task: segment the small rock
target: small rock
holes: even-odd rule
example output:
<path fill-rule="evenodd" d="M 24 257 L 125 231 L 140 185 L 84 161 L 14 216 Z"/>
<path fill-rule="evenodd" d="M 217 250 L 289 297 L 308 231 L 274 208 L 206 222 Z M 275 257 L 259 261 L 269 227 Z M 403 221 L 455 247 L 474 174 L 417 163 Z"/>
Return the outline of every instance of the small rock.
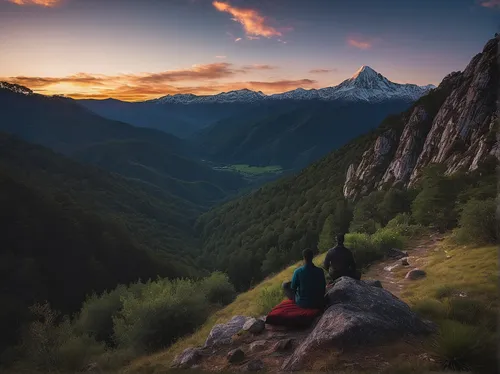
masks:
<path fill-rule="evenodd" d="M 224 324 L 218 324 L 213 327 L 207 338 L 204 346 L 208 347 L 226 345 L 232 344 L 232 339 L 234 335 L 241 331 L 244 325 L 250 317 L 240 316 L 234 316 L 230 321 Z"/>
<path fill-rule="evenodd" d="M 408 258 L 404 258 L 401 260 L 401 264 L 404 266 L 409 266 Z"/>
<path fill-rule="evenodd" d="M 199 360 L 201 358 L 200 349 L 191 347 L 192 348 L 188 348 L 176 357 L 172 365 L 173 367 L 182 368 L 184 369 L 189 368 L 196 364 Z"/>
<path fill-rule="evenodd" d="M 288 351 L 289 350 L 293 347 L 293 344 L 294 340 L 290 338 L 286 339 L 283 339 L 277 342 L 275 345 L 273 350 L 276 352 Z"/>
<path fill-rule="evenodd" d="M 259 319 L 251 318 L 247 320 L 243 326 L 243 330 L 248 331 L 253 334 L 258 334 L 262 332 L 265 328 L 265 322 Z"/>
<path fill-rule="evenodd" d="M 98 363 L 94 362 L 89 364 L 88 364 L 86 368 L 85 369 L 86 372 L 93 373 L 101 373 L 102 371 Z"/>
<path fill-rule="evenodd" d="M 453 257 L 450 255 L 446 255 L 446 259 L 450 259 Z"/>
<path fill-rule="evenodd" d="M 249 349 L 251 353 L 259 352 L 265 349 L 267 345 L 267 341 L 263 340 L 260 340 L 253 342 L 249 345 Z"/>
<path fill-rule="evenodd" d="M 370 286 L 375 287 L 383 288 L 382 283 L 378 280 L 374 280 L 368 279 L 370 280 L 363 280 L 366 284 Z"/>
<path fill-rule="evenodd" d="M 228 362 L 233 363 L 238 363 L 243 361 L 245 357 L 245 355 L 243 351 L 239 348 L 238 348 L 228 352 L 227 357 Z"/>
<path fill-rule="evenodd" d="M 260 371 L 264 369 L 264 363 L 259 359 L 255 359 L 251 361 L 250 361 L 247 366 L 247 371 Z"/>
<path fill-rule="evenodd" d="M 416 280 L 424 278 L 426 276 L 426 272 L 420 269 L 416 268 L 416 269 L 411 270 L 406 274 L 405 278 L 411 280 Z"/>
<path fill-rule="evenodd" d="M 396 248 L 392 248 L 387 252 L 387 256 L 391 258 L 398 259 L 405 258 L 403 257 L 408 257 L 408 254 L 405 252 L 401 251 L 401 250 Z"/>

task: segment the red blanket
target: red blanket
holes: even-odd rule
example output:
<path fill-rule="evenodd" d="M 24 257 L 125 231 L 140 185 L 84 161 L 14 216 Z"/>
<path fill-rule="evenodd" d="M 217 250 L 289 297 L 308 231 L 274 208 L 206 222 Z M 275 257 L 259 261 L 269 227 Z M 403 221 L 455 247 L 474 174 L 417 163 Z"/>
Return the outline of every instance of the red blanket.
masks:
<path fill-rule="evenodd" d="M 323 312 L 323 309 L 307 309 L 301 308 L 292 300 L 287 299 L 282 302 L 272 309 L 266 318 L 266 323 L 272 325 L 277 325 L 289 327 L 308 327 L 315 319 L 318 316 Z"/>

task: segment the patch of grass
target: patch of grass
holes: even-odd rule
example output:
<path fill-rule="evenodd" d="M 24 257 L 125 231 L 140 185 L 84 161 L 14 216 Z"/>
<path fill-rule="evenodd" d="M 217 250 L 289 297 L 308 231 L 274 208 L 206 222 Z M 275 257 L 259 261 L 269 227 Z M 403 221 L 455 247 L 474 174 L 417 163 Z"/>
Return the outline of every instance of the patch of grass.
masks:
<path fill-rule="evenodd" d="M 230 165 L 229 168 L 237 172 L 245 174 L 258 175 L 272 173 L 280 173 L 282 170 L 281 166 L 277 165 L 271 166 L 253 166 L 245 164 L 237 164 L 233 165 Z"/>
<path fill-rule="evenodd" d="M 443 319 L 447 317 L 448 313 L 448 307 L 446 304 L 439 301 L 435 299 L 426 299 L 417 301 L 414 305 L 412 309 L 419 315 L 424 318 L 430 319 L 435 321 Z"/>
<path fill-rule="evenodd" d="M 284 294 L 282 288 L 280 284 L 274 284 L 268 287 L 261 290 L 258 301 L 260 307 L 259 314 L 264 315 L 270 312 L 274 306 L 281 302 L 284 298 Z"/>

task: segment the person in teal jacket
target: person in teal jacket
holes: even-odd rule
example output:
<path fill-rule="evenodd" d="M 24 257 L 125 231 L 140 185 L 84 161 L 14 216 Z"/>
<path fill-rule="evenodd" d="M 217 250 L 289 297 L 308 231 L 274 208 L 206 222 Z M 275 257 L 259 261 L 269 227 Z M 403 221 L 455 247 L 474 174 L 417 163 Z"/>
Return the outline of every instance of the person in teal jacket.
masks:
<path fill-rule="evenodd" d="M 291 282 L 287 282 L 283 283 L 283 287 L 285 294 L 289 299 L 294 300 L 299 307 L 307 309 L 318 309 L 324 307 L 324 298 L 326 286 L 326 282 L 324 273 L 322 269 L 314 265 L 313 260 L 313 252 L 310 248 L 303 251 L 304 264 L 303 266 L 295 270 Z"/>

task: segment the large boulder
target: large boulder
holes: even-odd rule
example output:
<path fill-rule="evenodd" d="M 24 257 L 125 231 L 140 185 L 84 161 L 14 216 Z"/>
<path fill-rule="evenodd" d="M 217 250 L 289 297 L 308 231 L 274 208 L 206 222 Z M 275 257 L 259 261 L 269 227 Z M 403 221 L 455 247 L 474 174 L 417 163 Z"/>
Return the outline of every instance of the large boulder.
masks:
<path fill-rule="evenodd" d="M 201 357 L 201 350 L 198 348 L 194 348 L 192 347 L 185 350 L 175 358 L 172 364 L 172 367 L 177 368 L 185 369 L 189 368 L 198 363 Z"/>
<path fill-rule="evenodd" d="M 283 364 L 282 369 L 287 371 L 301 369 L 305 359 L 318 347 L 338 347 L 343 348 L 351 346 L 367 345 L 386 341 L 406 335 L 426 334 L 434 331 L 436 327 L 432 323 L 421 319 L 411 310 L 409 306 L 386 290 L 346 277 L 341 277 L 327 293 L 327 298 L 329 306 L 313 330 L 304 341 L 300 344 L 292 355 Z"/>
<path fill-rule="evenodd" d="M 222 324 L 218 324 L 213 327 L 207 338 L 204 346 L 205 348 L 210 347 L 231 344 L 233 336 L 242 330 L 244 325 L 251 317 L 239 316 L 234 316 L 228 323 Z"/>

